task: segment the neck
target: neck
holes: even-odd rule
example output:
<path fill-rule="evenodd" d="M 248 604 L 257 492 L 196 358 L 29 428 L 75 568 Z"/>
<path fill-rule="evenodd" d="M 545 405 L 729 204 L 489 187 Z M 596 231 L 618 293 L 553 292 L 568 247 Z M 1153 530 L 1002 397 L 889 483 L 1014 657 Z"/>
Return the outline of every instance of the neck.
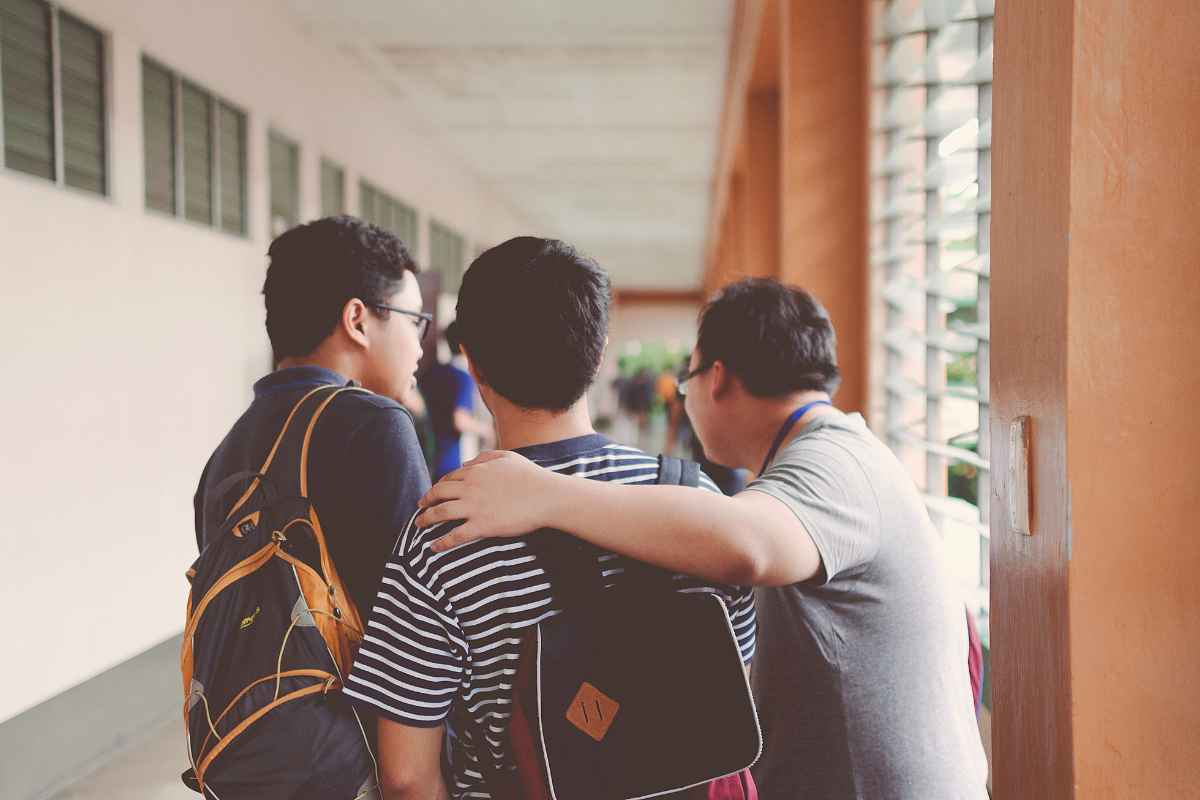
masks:
<path fill-rule="evenodd" d="M 587 402 L 584 398 L 565 411 L 557 412 L 524 409 L 503 401 L 493 403 L 497 437 L 498 449 L 512 450 L 517 448 L 563 440 L 594 433 Z"/>
<path fill-rule="evenodd" d="M 319 348 L 306 356 L 290 357 L 282 359 L 276 366 L 277 370 L 306 366 L 319 367 L 333 371 L 349 379 L 355 380 L 361 384 L 362 380 L 354 360 L 347 353 L 329 352 L 323 348 Z"/>
<path fill-rule="evenodd" d="M 820 400 L 829 401 L 831 397 L 826 392 L 808 391 L 777 398 L 758 398 L 747 396 L 746 402 L 749 408 L 744 409 L 743 419 L 751 421 L 749 427 L 740 439 L 745 443 L 738 453 L 739 465 L 756 472 L 760 469 L 777 435 L 792 413 L 804 405 Z M 831 406 L 819 405 L 810 409 L 792 425 L 779 445 L 781 451 L 810 421 L 834 411 Z"/>

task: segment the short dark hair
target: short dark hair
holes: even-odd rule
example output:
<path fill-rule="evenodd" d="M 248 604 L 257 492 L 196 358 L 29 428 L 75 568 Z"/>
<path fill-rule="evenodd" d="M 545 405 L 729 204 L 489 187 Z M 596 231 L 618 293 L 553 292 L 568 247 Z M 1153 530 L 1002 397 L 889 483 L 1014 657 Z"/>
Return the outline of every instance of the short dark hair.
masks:
<path fill-rule="evenodd" d="M 837 363 L 835 331 L 827 313 L 817 299 L 804 290 L 769 279 L 751 278 L 726 286 L 701 312 L 697 347 L 703 366 L 720 360 L 742 383 L 750 394 L 761 397 L 772 397 L 806 390 L 833 393 L 841 381 Z"/>
<path fill-rule="evenodd" d="M 504 398 L 524 408 L 564 411 L 580 398 L 597 375 L 607 337 L 610 286 L 607 274 L 593 261 L 562 241 L 525 236 L 513 238 L 482 253 L 465 272 L 458 297 L 456 332 L 482 379 Z"/>
<path fill-rule="evenodd" d="M 268 249 L 269 264 L 263 290 L 266 308 L 266 326 L 277 364 L 283 358 L 308 355 L 334 330 L 344 306 L 350 299 L 359 298 L 366 304 L 387 303 L 399 288 L 406 272 L 416 273 L 420 269 L 403 242 L 390 232 L 351 216 L 336 216 L 321 219 L 292 228 L 275 239 Z M 373 313 L 387 314 L 372 308 Z"/>

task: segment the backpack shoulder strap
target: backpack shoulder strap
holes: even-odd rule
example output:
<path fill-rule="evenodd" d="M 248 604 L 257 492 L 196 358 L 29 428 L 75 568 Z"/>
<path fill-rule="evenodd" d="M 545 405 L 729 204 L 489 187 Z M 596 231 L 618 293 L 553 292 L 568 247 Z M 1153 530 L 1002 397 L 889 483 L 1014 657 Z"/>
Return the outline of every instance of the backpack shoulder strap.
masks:
<path fill-rule="evenodd" d="M 698 462 L 682 459 L 664 454 L 659 456 L 659 468 L 657 484 L 662 485 L 677 485 L 695 488 L 700 486 L 700 468 Z"/>
<path fill-rule="evenodd" d="M 308 456 L 315 425 L 320 416 L 337 395 L 349 391 L 366 392 L 358 387 L 339 387 L 332 385 L 322 385 L 311 390 L 296 401 L 285 420 L 263 464 L 256 473 L 243 473 L 242 477 L 254 476 L 246 489 L 224 517 L 229 522 L 261 486 L 268 486 L 276 497 L 308 498 Z"/>

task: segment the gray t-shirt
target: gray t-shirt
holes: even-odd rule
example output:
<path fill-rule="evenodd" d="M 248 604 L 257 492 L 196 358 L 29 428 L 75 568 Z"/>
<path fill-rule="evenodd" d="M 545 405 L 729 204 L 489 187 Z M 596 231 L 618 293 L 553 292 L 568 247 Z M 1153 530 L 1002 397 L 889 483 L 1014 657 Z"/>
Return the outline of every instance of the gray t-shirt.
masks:
<path fill-rule="evenodd" d="M 745 490 L 765 492 L 786 504 L 810 533 L 822 557 L 823 573 L 808 583 L 758 590 L 759 644 L 752 677 L 765 739 L 764 754 L 754 771 L 763 800 L 980 800 L 986 798 L 986 762 L 975 718 L 967 663 L 968 644 L 964 604 L 952 593 L 939 539 L 913 481 L 890 451 L 869 431 L 861 415 L 836 412 L 815 418 L 780 452 L 773 463 Z"/>

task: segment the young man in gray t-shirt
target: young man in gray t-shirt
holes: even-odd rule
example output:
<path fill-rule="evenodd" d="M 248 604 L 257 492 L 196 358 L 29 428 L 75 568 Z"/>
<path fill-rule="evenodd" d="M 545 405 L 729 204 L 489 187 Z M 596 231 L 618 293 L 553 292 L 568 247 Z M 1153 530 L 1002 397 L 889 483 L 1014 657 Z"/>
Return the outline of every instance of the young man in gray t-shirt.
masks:
<path fill-rule="evenodd" d="M 609 550 L 676 570 L 730 584 L 758 586 L 759 644 L 752 675 L 765 735 L 765 752 L 755 770 L 762 798 L 840 800 L 983 800 L 988 771 L 975 721 L 968 668 L 966 620 L 941 560 L 939 543 L 917 488 L 890 451 L 869 432 L 861 416 L 843 414 L 829 403 L 839 377 L 833 328 L 823 308 L 807 293 L 770 280 L 751 279 L 727 287 L 702 313 L 696 353 L 680 384 L 689 416 L 708 456 L 717 463 L 757 470 L 759 477 L 732 499 L 678 487 L 630 487 L 575 480 L 540 469 L 513 453 L 490 454 L 448 476 L 423 499 L 422 526 L 456 518 L 468 520 L 435 547 L 448 548 L 481 536 L 516 535 L 544 526 L 565 530 Z"/>

